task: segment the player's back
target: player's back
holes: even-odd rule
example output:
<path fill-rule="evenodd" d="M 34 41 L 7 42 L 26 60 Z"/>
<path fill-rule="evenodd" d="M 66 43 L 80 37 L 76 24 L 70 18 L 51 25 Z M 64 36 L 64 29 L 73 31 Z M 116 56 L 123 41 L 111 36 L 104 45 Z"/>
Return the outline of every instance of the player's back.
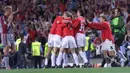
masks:
<path fill-rule="evenodd" d="M 58 20 L 62 18 L 61 16 L 58 16 L 54 21 L 50 30 L 50 34 L 55 34 L 56 29 L 57 27 L 57 23 L 58 23 L 62 22 Z"/>
<path fill-rule="evenodd" d="M 57 24 L 56 22 L 57 25 L 56 30 L 56 34 L 62 36 L 63 36 L 63 28 L 64 28 L 66 24 L 63 23 L 64 18 L 63 17 L 59 17 L 61 18 L 57 19 Z"/>
<path fill-rule="evenodd" d="M 74 36 L 74 31 L 73 24 L 71 23 L 67 23 L 65 27 L 63 29 L 63 37 L 66 36 Z M 71 20 L 71 19 L 70 18 L 70 20 Z"/>

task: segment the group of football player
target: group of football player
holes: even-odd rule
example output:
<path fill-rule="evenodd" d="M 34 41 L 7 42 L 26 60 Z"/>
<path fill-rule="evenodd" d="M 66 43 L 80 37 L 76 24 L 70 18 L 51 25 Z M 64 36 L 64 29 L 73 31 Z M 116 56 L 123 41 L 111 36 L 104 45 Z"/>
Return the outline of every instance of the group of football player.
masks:
<path fill-rule="evenodd" d="M 79 68 L 80 66 L 79 67 L 78 55 L 80 55 L 83 60 L 84 65 L 83 63 L 82 67 L 90 67 L 90 64 L 89 64 L 84 51 L 84 48 L 86 44 L 85 28 L 88 27 L 93 29 L 101 30 L 102 32 L 102 45 L 104 45 L 102 51 L 102 52 L 104 55 L 104 59 L 106 60 L 111 57 L 113 57 L 114 57 L 115 53 L 114 51 L 113 38 L 110 27 L 109 22 L 108 24 L 105 20 L 105 17 L 102 15 L 100 19 L 101 23 L 93 23 L 86 19 L 85 19 L 84 15 L 86 14 L 83 11 L 83 10 L 78 9 L 74 11 L 65 11 L 62 16 L 57 16 L 53 23 L 48 37 L 48 50 L 45 61 L 45 67 L 47 68 L 49 57 L 51 53 L 51 67 L 53 68 L 57 67 L 58 68 L 62 68 L 62 67 L 66 68 L 69 67 L 68 62 L 68 58 L 67 54 L 70 53 L 71 53 L 73 60 L 74 64 L 73 67 Z M 109 55 L 110 57 L 108 57 L 108 53 Z M 62 66 L 62 62 L 63 60 L 63 64 Z"/>

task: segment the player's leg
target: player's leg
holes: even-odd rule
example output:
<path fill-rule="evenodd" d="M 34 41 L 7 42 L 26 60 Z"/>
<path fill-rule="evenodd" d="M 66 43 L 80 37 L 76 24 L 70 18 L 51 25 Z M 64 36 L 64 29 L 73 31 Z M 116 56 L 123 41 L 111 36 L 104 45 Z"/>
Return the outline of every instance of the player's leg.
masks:
<path fill-rule="evenodd" d="M 116 55 L 115 56 L 115 51 L 109 51 L 109 56 L 115 57 Z"/>
<path fill-rule="evenodd" d="M 63 58 L 64 49 L 67 48 L 68 48 L 68 40 L 69 40 L 67 36 L 62 39 L 62 44 L 58 55 L 56 63 L 59 68 L 61 66 L 61 62 Z"/>
<path fill-rule="evenodd" d="M 73 67 L 69 65 L 68 62 L 68 55 L 72 60 L 73 62 L 73 57 L 72 57 L 70 49 L 66 49 L 64 50 L 63 59 L 63 64 L 64 68 L 71 68 Z"/>
<path fill-rule="evenodd" d="M 75 52 L 75 48 L 70 48 L 71 50 L 72 55 L 75 63 L 77 68 L 78 67 L 79 67 L 78 57 L 76 53 Z"/>
<path fill-rule="evenodd" d="M 79 53 L 82 58 L 83 58 L 84 64 L 85 66 L 88 62 L 87 57 L 86 58 L 85 51 L 83 49 L 85 48 L 81 47 L 79 49 Z"/>
<path fill-rule="evenodd" d="M 105 62 L 104 67 L 111 67 L 111 60 L 109 56 L 108 55 L 108 50 L 102 50 L 104 62 Z"/>
<path fill-rule="evenodd" d="M 49 49 L 48 47 L 48 51 L 45 59 L 45 66 L 47 69 L 48 66 L 49 58 L 51 54 L 52 48 L 51 46 Z"/>
<path fill-rule="evenodd" d="M 63 64 L 64 68 L 68 68 L 68 49 L 65 49 L 63 55 Z"/>
<path fill-rule="evenodd" d="M 86 57 L 85 53 L 82 46 L 81 48 L 80 46 L 79 51 L 79 53 L 82 58 L 83 58 L 84 64 L 88 63 L 88 61 Z"/>
<path fill-rule="evenodd" d="M 111 56 L 115 57 L 116 55 L 115 44 L 112 43 L 112 41 L 109 41 L 109 44 L 110 48 L 108 49 L 109 53 L 109 56 Z"/>
<path fill-rule="evenodd" d="M 105 50 L 107 51 L 103 51 L 104 56 L 108 65 L 108 67 L 111 67 L 111 64 L 114 59 L 115 56 L 116 58 L 115 52 L 115 48 L 112 42 L 113 41 L 106 40 L 104 44 L 104 48 L 107 48 Z"/>
<path fill-rule="evenodd" d="M 113 66 L 111 65 L 114 61 L 117 65 L 116 59 L 115 61 L 116 56 L 117 58 L 115 48 L 113 45 L 114 44 L 111 44 L 109 49 L 108 50 L 109 57 L 111 61 L 110 65 Z"/>
<path fill-rule="evenodd" d="M 61 64 L 63 57 L 64 52 L 64 48 L 60 48 L 60 49 L 56 62 L 57 68 L 61 68 L 62 67 Z"/>
<path fill-rule="evenodd" d="M 56 59 L 56 57 L 58 50 L 61 46 L 61 36 L 57 35 L 54 35 L 53 39 L 54 41 L 54 45 L 53 52 L 51 58 L 52 63 L 52 67 L 55 67 Z"/>
<path fill-rule="evenodd" d="M 106 50 L 102 50 L 103 56 L 104 58 L 103 59 L 105 60 L 105 64 L 103 65 L 107 65 L 107 67 L 110 62 L 109 58 L 108 57 L 108 51 Z"/>
<path fill-rule="evenodd" d="M 82 58 L 84 62 L 84 65 L 88 63 L 88 61 L 85 54 L 84 48 L 86 44 L 86 39 L 84 34 L 78 33 L 77 32 L 76 39 L 76 40 L 78 48 L 79 53 Z"/>
<path fill-rule="evenodd" d="M 77 56 L 75 48 L 77 48 L 76 42 L 74 37 L 70 36 L 69 39 L 70 39 L 69 43 L 69 47 L 71 51 L 72 55 L 74 59 L 74 61 L 76 65 L 76 67 L 79 67 L 78 56 Z"/>
<path fill-rule="evenodd" d="M 110 60 L 108 56 L 108 49 L 109 45 L 108 47 L 108 41 L 106 39 L 102 44 L 102 50 L 103 58 L 105 61 L 106 62 L 104 66 L 108 67 L 108 65 L 110 62 Z"/>
<path fill-rule="evenodd" d="M 55 66 L 56 60 L 56 56 L 58 49 L 59 48 L 53 48 L 53 51 L 51 57 L 51 65 L 53 69 Z"/>
<path fill-rule="evenodd" d="M 46 55 L 45 62 L 45 68 L 48 68 L 49 57 L 50 57 L 52 49 L 53 49 L 54 45 L 53 36 L 55 35 L 49 34 L 48 39 L 48 47 L 49 47 Z"/>
<path fill-rule="evenodd" d="M 106 62 L 105 58 L 103 56 L 102 64 L 101 62 L 101 67 L 105 67 L 104 66 Z"/>

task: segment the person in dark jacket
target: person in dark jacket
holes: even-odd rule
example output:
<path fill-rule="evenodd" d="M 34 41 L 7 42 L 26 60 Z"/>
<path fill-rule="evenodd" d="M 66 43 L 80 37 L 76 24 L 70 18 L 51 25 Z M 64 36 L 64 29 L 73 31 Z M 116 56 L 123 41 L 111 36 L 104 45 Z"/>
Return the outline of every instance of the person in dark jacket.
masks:
<path fill-rule="evenodd" d="M 19 45 L 19 49 L 18 54 L 19 55 L 18 68 L 26 68 L 26 63 L 27 59 L 26 58 L 27 50 L 27 46 L 24 42 L 24 37 L 25 36 L 21 35 L 21 41 Z"/>

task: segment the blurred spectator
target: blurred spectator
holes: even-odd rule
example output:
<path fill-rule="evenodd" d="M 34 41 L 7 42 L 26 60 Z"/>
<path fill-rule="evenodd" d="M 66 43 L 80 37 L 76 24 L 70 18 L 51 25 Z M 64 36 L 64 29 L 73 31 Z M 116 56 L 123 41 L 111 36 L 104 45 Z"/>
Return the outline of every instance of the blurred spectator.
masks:
<path fill-rule="evenodd" d="M 101 55 L 102 44 L 101 46 L 101 44 L 102 42 L 100 37 L 96 37 L 94 40 L 94 44 L 96 51 L 96 55 L 98 55 L 96 56 Z"/>
<path fill-rule="evenodd" d="M 96 23 L 100 22 L 99 17 L 99 13 L 96 14 L 95 12 L 94 15 L 93 22 L 98 22 Z"/>
<path fill-rule="evenodd" d="M 89 65 L 90 63 L 91 54 L 95 49 L 94 48 L 94 44 L 93 44 L 91 35 L 90 34 L 91 34 L 90 32 L 88 36 L 86 38 L 86 43 L 85 50 L 86 56 L 88 60 Z M 87 34 L 88 34 L 88 33 L 87 33 Z"/>
<path fill-rule="evenodd" d="M 77 7 L 76 1 L 78 0 L 68 0 L 67 5 L 67 10 L 69 11 L 73 9 L 76 9 Z"/>

